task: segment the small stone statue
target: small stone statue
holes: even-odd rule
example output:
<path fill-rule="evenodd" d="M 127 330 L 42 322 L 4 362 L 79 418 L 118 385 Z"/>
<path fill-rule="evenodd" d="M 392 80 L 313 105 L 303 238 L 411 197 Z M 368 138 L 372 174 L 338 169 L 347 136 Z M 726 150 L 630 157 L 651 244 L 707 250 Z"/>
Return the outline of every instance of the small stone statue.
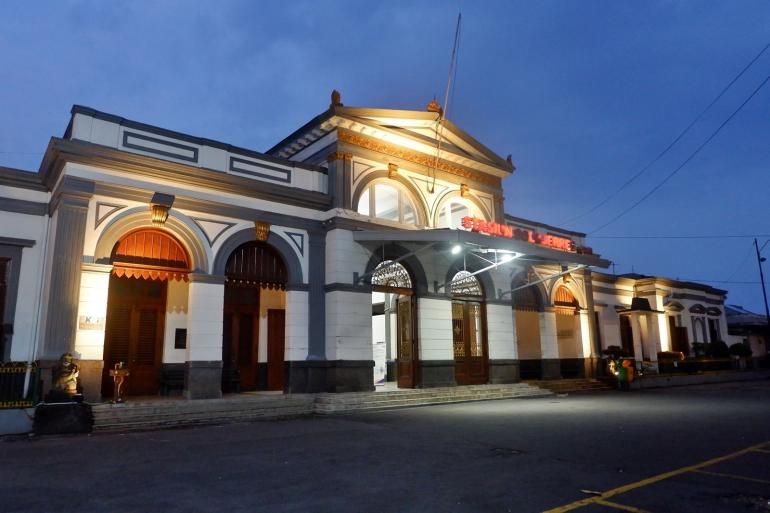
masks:
<path fill-rule="evenodd" d="M 74 360 L 74 356 L 68 352 L 61 356 L 58 364 L 54 366 L 52 370 L 53 380 L 53 388 L 49 396 L 71 401 L 80 391 L 79 367 Z"/>

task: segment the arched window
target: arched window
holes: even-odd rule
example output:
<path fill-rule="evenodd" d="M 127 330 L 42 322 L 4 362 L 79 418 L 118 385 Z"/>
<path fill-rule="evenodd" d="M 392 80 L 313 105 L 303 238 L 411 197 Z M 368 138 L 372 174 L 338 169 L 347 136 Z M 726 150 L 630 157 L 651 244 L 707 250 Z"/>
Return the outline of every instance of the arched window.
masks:
<path fill-rule="evenodd" d="M 140 278 L 156 280 L 182 280 L 187 281 L 187 274 L 190 270 L 189 259 L 186 251 L 174 237 L 163 231 L 155 229 L 140 229 L 124 235 L 113 247 L 110 260 L 113 265 L 113 274 L 119 277 Z"/>
<path fill-rule="evenodd" d="M 443 202 L 438 211 L 438 215 L 436 221 L 436 228 L 451 228 L 456 229 L 462 227 L 462 219 L 468 216 L 487 220 L 487 216 L 472 202 L 458 196 L 453 196 Z"/>
<path fill-rule="evenodd" d="M 519 311 L 524 311 L 537 312 L 541 310 L 541 303 L 540 296 L 535 285 L 531 285 L 514 291 L 513 296 L 513 309 Z"/>
<path fill-rule="evenodd" d="M 564 315 L 573 315 L 578 313 L 579 304 L 570 291 L 566 287 L 562 286 L 556 290 L 554 297 L 554 305 L 556 308 L 556 313 Z"/>
<path fill-rule="evenodd" d="M 385 260 L 376 266 L 371 278 L 371 284 L 375 286 L 391 288 L 412 289 L 412 284 L 411 278 L 405 267 L 399 263 L 391 260 Z"/>
<path fill-rule="evenodd" d="M 229 257 L 225 269 L 225 275 L 228 284 L 246 286 L 258 286 L 262 288 L 285 290 L 288 279 L 288 274 L 283 260 L 276 250 L 267 244 L 256 241 L 252 241 L 243 244 L 234 250 Z"/>
<path fill-rule="evenodd" d="M 381 182 L 375 182 L 364 190 L 358 201 L 357 210 L 359 214 L 406 224 L 417 225 L 419 220 L 413 201 L 407 193 L 399 187 Z"/>
<path fill-rule="evenodd" d="M 459 271 L 452 279 L 450 291 L 453 295 L 472 296 L 483 296 L 483 292 L 480 283 L 477 278 L 467 271 Z"/>

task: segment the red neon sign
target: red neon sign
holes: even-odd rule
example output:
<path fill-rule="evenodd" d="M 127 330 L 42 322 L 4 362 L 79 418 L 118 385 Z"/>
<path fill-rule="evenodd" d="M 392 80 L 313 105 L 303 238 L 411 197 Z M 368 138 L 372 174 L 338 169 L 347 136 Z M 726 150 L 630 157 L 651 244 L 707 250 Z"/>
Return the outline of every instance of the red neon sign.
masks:
<path fill-rule="evenodd" d="M 489 235 L 515 239 L 564 251 L 576 252 L 576 248 L 575 244 L 571 239 L 548 234 L 540 234 L 527 229 L 517 228 L 507 225 L 486 221 L 482 219 L 467 216 L 462 219 L 462 227 L 478 233 Z"/>

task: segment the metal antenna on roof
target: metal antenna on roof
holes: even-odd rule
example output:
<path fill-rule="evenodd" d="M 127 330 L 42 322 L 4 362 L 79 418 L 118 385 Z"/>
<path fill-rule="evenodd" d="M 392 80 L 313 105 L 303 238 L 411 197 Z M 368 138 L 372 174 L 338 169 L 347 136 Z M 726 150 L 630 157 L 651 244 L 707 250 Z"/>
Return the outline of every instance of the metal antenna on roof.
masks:
<path fill-rule="evenodd" d="M 435 134 L 437 140 L 436 153 L 434 161 L 432 181 L 430 186 L 429 193 L 433 194 L 435 190 L 436 174 L 441 148 L 443 130 L 444 126 L 443 121 L 446 117 L 448 111 L 451 87 L 456 74 L 457 66 L 457 56 L 459 48 L 461 23 L 461 11 L 458 15 L 454 40 L 445 92 L 443 109 L 439 107 Z"/>

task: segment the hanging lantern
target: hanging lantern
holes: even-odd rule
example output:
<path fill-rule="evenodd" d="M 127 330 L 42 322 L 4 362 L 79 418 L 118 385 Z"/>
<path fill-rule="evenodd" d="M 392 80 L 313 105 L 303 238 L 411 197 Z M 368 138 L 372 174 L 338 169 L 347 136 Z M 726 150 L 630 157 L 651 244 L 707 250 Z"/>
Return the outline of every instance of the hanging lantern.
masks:
<path fill-rule="evenodd" d="M 270 231 L 270 224 L 266 222 L 262 221 L 255 221 L 255 230 L 256 240 L 263 242 L 267 241 Z"/>

